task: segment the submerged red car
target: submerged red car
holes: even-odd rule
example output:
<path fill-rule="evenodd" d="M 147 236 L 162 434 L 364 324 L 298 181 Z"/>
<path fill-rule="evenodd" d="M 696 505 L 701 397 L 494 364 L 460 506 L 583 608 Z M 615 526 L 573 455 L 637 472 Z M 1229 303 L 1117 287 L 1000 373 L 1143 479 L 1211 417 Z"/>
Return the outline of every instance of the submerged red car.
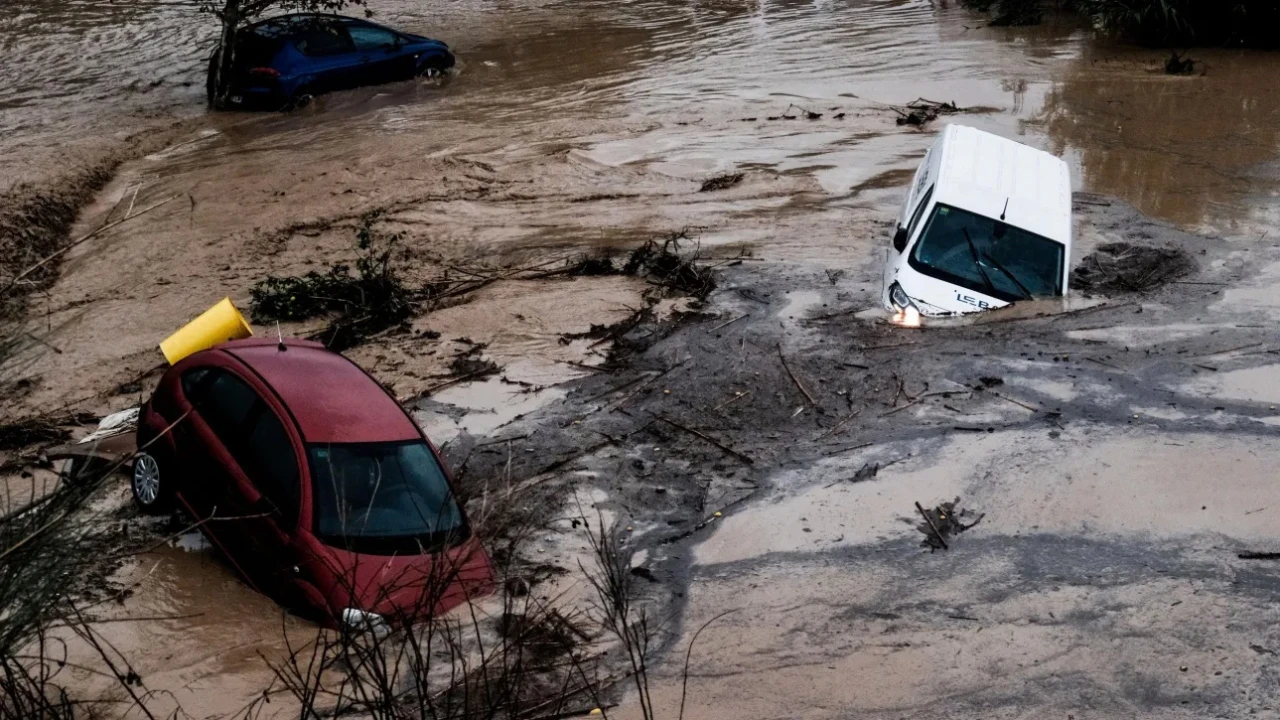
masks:
<path fill-rule="evenodd" d="M 137 455 L 131 485 L 136 503 L 148 512 L 164 512 L 177 502 L 201 523 L 201 529 L 250 583 L 285 606 L 309 613 L 329 625 L 358 625 L 403 622 L 442 612 L 492 588 L 493 566 L 472 532 L 437 451 L 397 401 L 361 367 L 311 341 L 250 339 L 230 342 L 189 356 L 170 368 L 139 415 Z"/>

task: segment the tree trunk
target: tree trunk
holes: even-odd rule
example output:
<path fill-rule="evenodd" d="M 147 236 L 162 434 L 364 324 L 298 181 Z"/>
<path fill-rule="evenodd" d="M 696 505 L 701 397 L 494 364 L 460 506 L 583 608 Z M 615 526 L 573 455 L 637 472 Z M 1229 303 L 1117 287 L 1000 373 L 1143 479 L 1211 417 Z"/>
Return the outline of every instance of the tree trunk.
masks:
<path fill-rule="evenodd" d="M 221 16 L 222 28 L 219 46 L 210 67 L 211 79 L 210 85 L 211 106 L 217 109 L 225 108 L 230 90 L 230 83 L 234 65 L 235 37 L 243 18 L 241 12 L 241 0 L 226 0 Z"/>

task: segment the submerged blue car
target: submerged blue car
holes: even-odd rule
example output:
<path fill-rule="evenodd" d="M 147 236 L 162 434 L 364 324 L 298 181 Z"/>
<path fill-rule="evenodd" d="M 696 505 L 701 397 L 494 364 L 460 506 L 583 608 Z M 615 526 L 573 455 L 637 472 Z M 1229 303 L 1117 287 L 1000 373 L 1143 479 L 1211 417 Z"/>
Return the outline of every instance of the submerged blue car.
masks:
<path fill-rule="evenodd" d="M 361 86 L 374 85 L 444 72 L 456 63 L 446 43 L 399 31 L 363 20 L 344 16 L 308 13 L 278 16 L 246 26 L 237 33 L 227 104 L 231 107 L 275 110 L 303 106 L 316 95 Z M 210 60 L 207 90 L 213 105 L 218 55 L 216 51 Z"/>

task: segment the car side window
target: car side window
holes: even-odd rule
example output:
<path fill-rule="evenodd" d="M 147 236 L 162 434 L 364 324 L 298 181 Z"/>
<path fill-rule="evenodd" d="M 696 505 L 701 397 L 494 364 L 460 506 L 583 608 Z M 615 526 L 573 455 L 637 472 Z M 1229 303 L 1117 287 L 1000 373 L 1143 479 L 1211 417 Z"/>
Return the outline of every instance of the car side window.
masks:
<path fill-rule="evenodd" d="M 245 383 L 228 372 L 218 370 L 203 385 L 200 399 L 195 402 L 197 410 L 228 449 L 234 451 L 243 434 L 245 423 L 254 407 L 260 401 L 254 390 Z"/>
<path fill-rule="evenodd" d="M 299 471 L 293 445 L 282 423 L 273 411 L 263 403 L 251 427 L 242 452 L 237 454 L 237 460 L 258 489 L 281 513 L 290 527 L 296 524 L 299 501 Z"/>
<path fill-rule="evenodd" d="M 182 391 L 190 404 L 194 405 L 200 402 L 210 379 L 211 368 L 195 368 L 184 373 L 181 380 Z"/>
<path fill-rule="evenodd" d="M 364 25 L 349 25 L 348 30 L 355 46 L 358 51 L 367 51 L 383 49 L 390 47 L 395 47 L 398 43 L 398 36 L 393 32 L 380 28 Z"/>
<path fill-rule="evenodd" d="M 294 45 L 304 54 L 310 56 L 325 56 L 351 52 L 354 48 L 351 37 L 346 28 L 334 23 L 312 23 L 301 31 Z"/>
<path fill-rule="evenodd" d="M 907 237 L 910 238 L 914 236 L 917 227 L 930 201 L 934 188 L 931 186 L 920 201 L 907 227 Z"/>
<path fill-rule="evenodd" d="M 195 378 L 203 387 L 199 389 L 200 401 L 194 401 L 200 414 L 256 489 L 281 512 L 290 527 L 297 522 L 299 474 L 294 448 L 283 425 L 275 413 L 248 384 L 230 373 L 222 370 L 208 370 L 204 378 Z"/>

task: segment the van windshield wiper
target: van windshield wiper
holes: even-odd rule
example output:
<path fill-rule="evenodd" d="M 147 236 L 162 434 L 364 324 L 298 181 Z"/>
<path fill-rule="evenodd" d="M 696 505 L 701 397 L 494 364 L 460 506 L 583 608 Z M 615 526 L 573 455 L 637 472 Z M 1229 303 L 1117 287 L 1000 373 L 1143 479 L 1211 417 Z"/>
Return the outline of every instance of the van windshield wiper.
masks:
<path fill-rule="evenodd" d="M 1000 271 L 1015 284 L 1026 300 L 1031 300 L 1033 296 L 1027 288 L 1019 280 L 1015 275 L 987 253 L 983 252 L 982 257 L 991 262 L 994 267 Z"/>
<path fill-rule="evenodd" d="M 972 239 L 967 227 L 961 227 L 967 242 L 974 265 L 978 270 L 990 294 L 994 296 L 996 292 L 995 288 L 980 261 L 980 255 Z"/>

